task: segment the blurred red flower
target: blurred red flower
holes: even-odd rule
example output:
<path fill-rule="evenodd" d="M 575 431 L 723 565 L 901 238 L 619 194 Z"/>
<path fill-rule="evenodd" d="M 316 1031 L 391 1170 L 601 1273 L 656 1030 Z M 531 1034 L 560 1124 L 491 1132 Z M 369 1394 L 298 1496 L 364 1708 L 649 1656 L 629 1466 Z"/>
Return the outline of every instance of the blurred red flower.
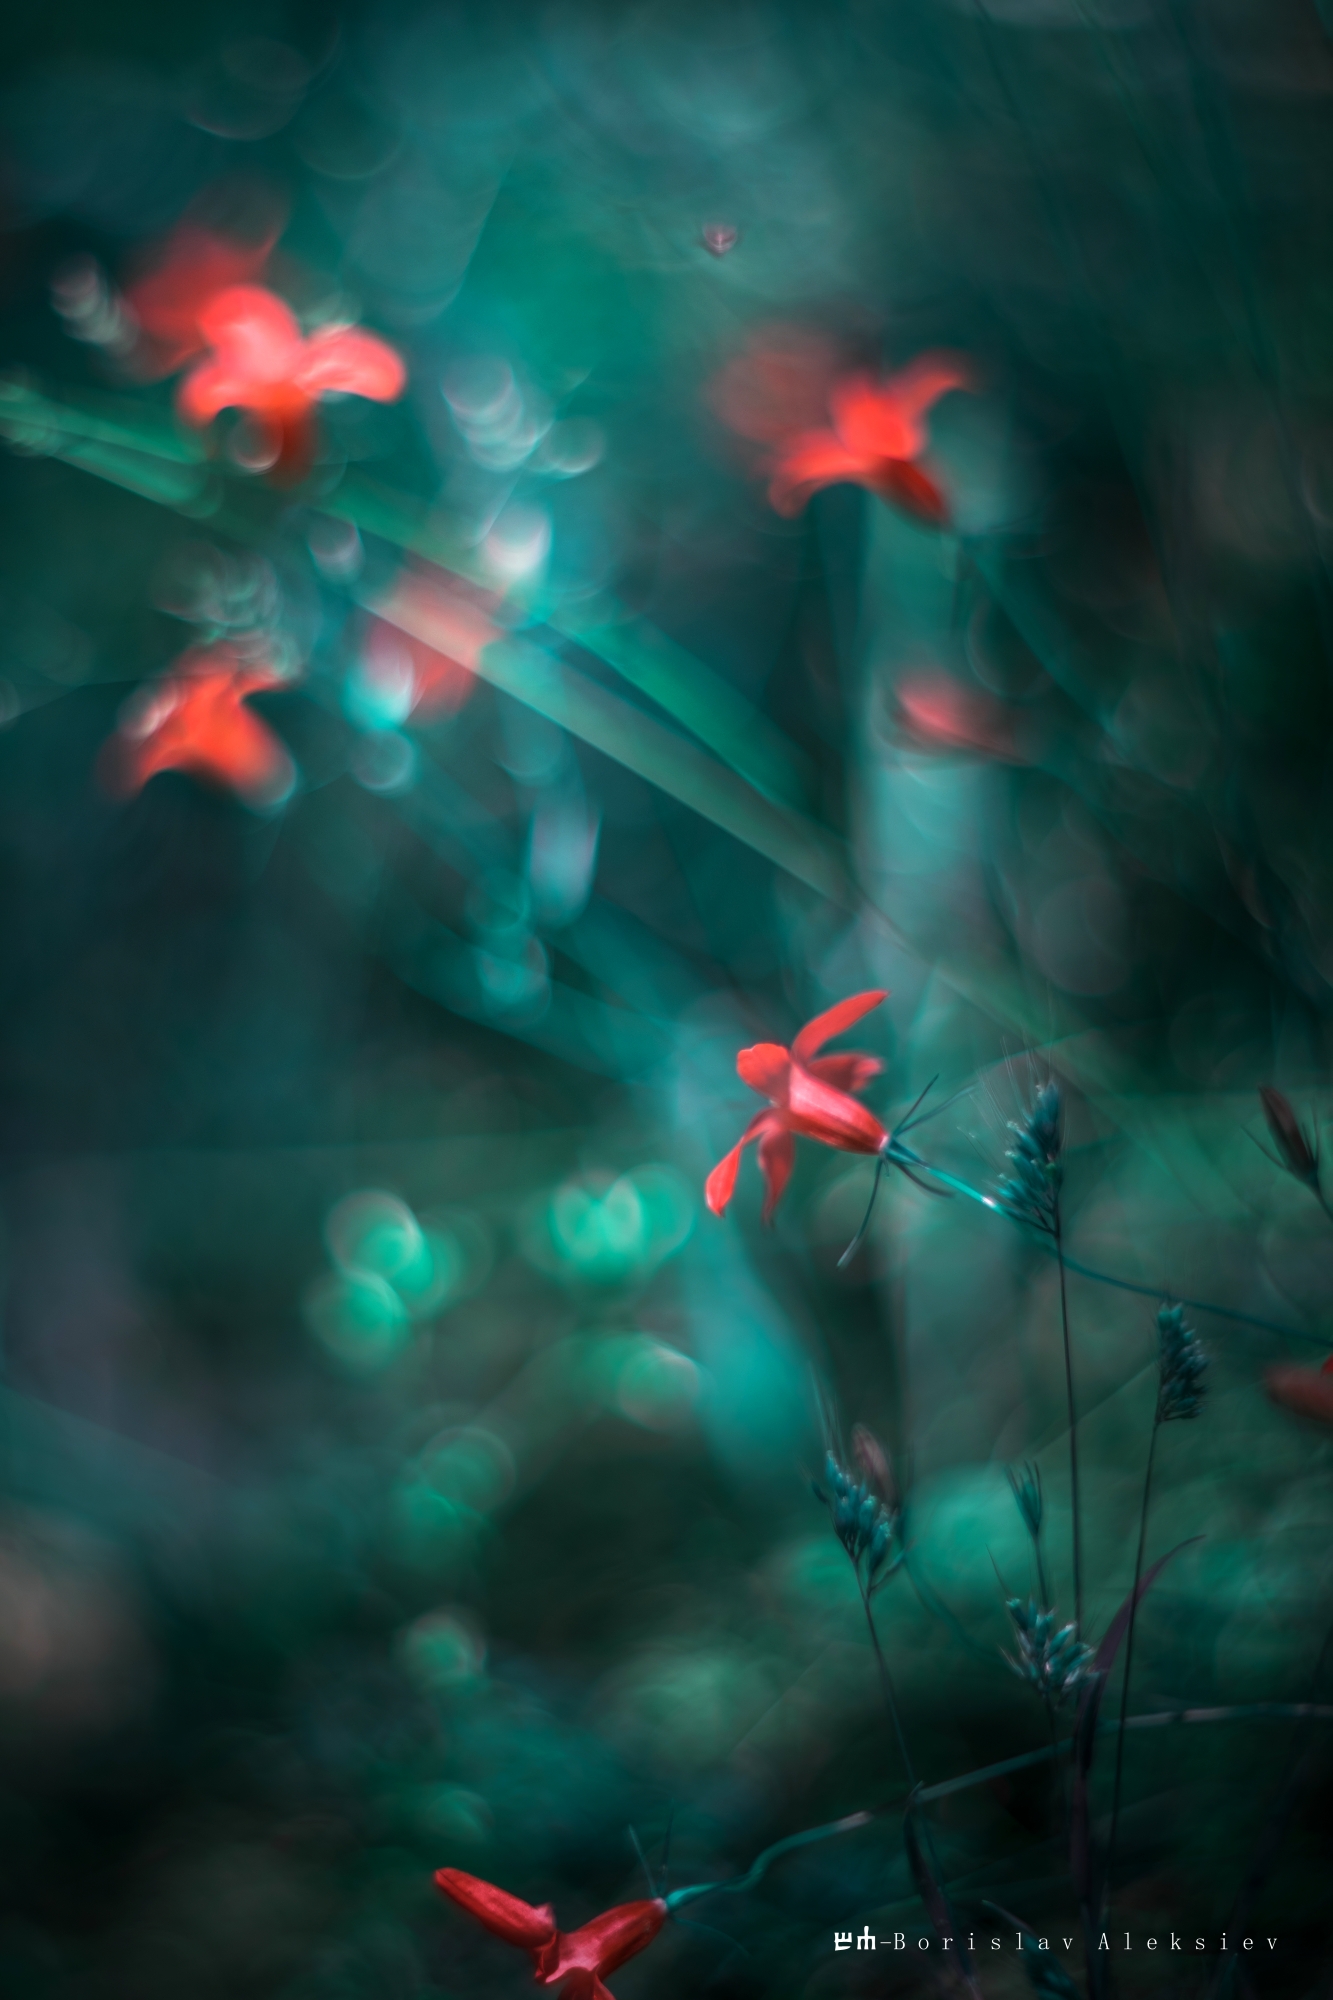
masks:
<path fill-rule="evenodd" d="M 431 566 L 401 572 L 386 595 L 376 603 L 364 650 L 365 668 L 372 682 L 406 672 L 411 681 L 406 708 L 423 720 L 452 714 L 470 697 L 483 649 L 504 634 L 492 615 L 500 602 L 498 596 Z"/>
<path fill-rule="evenodd" d="M 781 328 L 760 340 L 722 372 L 712 392 L 713 407 L 736 432 L 770 448 L 760 468 L 769 479 L 769 500 L 780 513 L 795 515 L 818 488 L 847 481 L 867 487 L 919 519 L 943 526 L 950 519 L 947 500 L 935 478 L 921 463 L 927 444 L 925 414 L 946 392 L 972 387 L 972 373 L 963 359 L 943 353 L 925 353 L 896 374 L 880 379 L 866 372 L 836 372 L 831 347 L 816 336 Z"/>
<path fill-rule="evenodd" d="M 894 691 L 899 720 L 905 734 L 924 748 L 948 751 L 968 751 L 1000 761 L 1019 764 L 1031 761 L 1020 748 L 1015 720 L 1008 706 L 981 690 L 969 688 L 944 671 L 924 669 L 905 673 Z"/>
<path fill-rule="evenodd" d="M 704 1192 L 711 1212 L 721 1216 L 732 1198 L 744 1146 L 757 1141 L 759 1165 L 766 1189 L 763 1217 L 769 1222 L 794 1166 L 795 1136 L 806 1136 L 838 1150 L 877 1155 L 889 1138 L 878 1119 L 850 1093 L 862 1090 L 883 1067 L 877 1058 L 854 1053 L 820 1057 L 816 1053 L 828 1039 L 843 1032 L 888 997 L 885 990 L 871 990 L 847 998 L 808 1023 L 796 1036 L 790 1050 L 778 1044 L 759 1044 L 743 1050 L 737 1056 L 737 1074 L 753 1089 L 769 1098 L 771 1107 L 755 1115 L 737 1144 L 709 1174 Z"/>
<path fill-rule="evenodd" d="M 349 326 L 325 327 L 305 338 L 291 309 L 273 293 L 258 285 L 234 285 L 217 292 L 198 314 L 198 325 L 208 354 L 187 373 L 178 392 L 178 408 L 188 423 L 203 427 L 225 408 L 240 407 L 252 418 L 260 434 L 259 456 L 280 483 L 294 483 L 305 475 L 313 461 L 314 435 L 312 413 L 317 400 L 332 393 L 352 393 L 383 402 L 396 400 L 406 384 L 406 369 L 397 352 L 377 336 Z"/>
<path fill-rule="evenodd" d="M 250 806 L 260 809 L 280 803 L 295 783 L 295 766 L 282 740 L 246 702 L 250 695 L 282 684 L 280 678 L 270 667 L 242 659 L 231 646 L 191 649 L 176 662 L 172 670 L 147 688 L 130 704 L 119 729 L 103 748 L 100 769 L 106 788 L 118 797 L 131 796 L 159 771 L 180 770 L 216 787 L 234 790 Z"/>
<path fill-rule="evenodd" d="M 637 1901 L 613 1907 L 570 1934 L 557 1930 L 551 1905 L 531 1906 L 486 1881 L 455 1869 L 442 1868 L 434 1876 L 440 1890 L 481 1922 L 494 1935 L 531 1953 L 537 1983 L 547 1986 L 563 1985 L 562 2000 L 613 2000 L 602 1980 L 651 1943 L 667 1918 L 667 1905 L 662 1899 Z"/>
<path fill-rule="evenodd" d="M 201 314 L 210 301 L 224 289 L 247 284 L 259 277 L 269 257 L 276 232 L 251 245 L 189 221 L 173 231 L 143 274 L 127 288 L 125 298 L 142 336 L 135 357 L 139 372 L 153 379 L 173 373 L 204 350 L 208 344 L 200 326 Z"/>
<path fill-rule="evenodd" d="M 1270 1400 L 1289 1411 L 1328 1424 L 1333 1424 L 1333 1355 L 1317 1370 L 1287 1365 L 1268 1368 L 1265 1374 L 1265 1390 Z"/>

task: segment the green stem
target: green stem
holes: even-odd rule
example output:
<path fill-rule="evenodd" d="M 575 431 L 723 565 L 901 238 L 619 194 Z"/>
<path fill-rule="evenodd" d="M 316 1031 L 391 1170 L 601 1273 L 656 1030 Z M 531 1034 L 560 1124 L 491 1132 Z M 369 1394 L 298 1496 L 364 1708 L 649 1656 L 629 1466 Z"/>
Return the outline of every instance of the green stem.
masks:
<path fill-rule="evenodd" d="M 1103 1908 L 1109 1904 L 1121 1796 L 1124 1748 L 1128 1702 L 1132 1669 L 1139 1591 L 1142 1571 L 1156 1444 L 1161 1422 L 1160 1405 L 1154 1417 L 1143 1487 L 1136 1558 L 1128 1624 L 1118 1726 L 1112 1808 L 1103 1886 Z"/>
<path fill-rule="evenodd" d="M 891 1674 L 876 1631 L 869 1594 L 861 1585 L 862 1604 L 877 1664 L 886 1707 L 895 1736 L 901 1760 L 910 1791 L 916 1793 L 918 1783 L 905 1736 Z"/>
<path fill-rule="evenodd" d="M 1059 1274 L 1063 1349 L 1066 1381 L 1069 1434 L 1072 1514 L 1073 1583 L 1075 1602 L 1075 1622 L 1081 1639 L 1083 1632 L 1083 1606 L 1080 1497 L 1077 1442 L 1077 1425 L 1067 1298 L 1067 1290 L 1060 1215 L 1057 1203 L 1055 1214 L 1054 1236 Z"/>
<path fill-rule="evenodd" d="M 786 1837 L 762 1851 L 745 1874 L 731 1880 L 690 1885 L 669 1893 L 665 1900 L 671 1911 L 706 1895 L 742 1892 L 757 1885 L 772 1863 L 790 1851 L 867 1826 L 888 1813 L 901 1812 L 907 1800 L 896 1798 Z M 1260 1703 L 1236 1706 L 1158 1711 L 1127 1718 L 1127 1729 L 1149 1729 L 1182 1724 L 1200 1724 L 1239 1720 L 1316 1720 L 1333 1722 L 1333 1704 L 1295 1703 Z M 964 1790 L 979 1787 L 1069 1753 L 1073 1747 L 1072 1737 L 920 1789 L 912 1795 L 919 1806 Z M 1120 1725 L 1106 1720 L 1098 1726 L 1098 1736 L 1110 1735 Z"/>

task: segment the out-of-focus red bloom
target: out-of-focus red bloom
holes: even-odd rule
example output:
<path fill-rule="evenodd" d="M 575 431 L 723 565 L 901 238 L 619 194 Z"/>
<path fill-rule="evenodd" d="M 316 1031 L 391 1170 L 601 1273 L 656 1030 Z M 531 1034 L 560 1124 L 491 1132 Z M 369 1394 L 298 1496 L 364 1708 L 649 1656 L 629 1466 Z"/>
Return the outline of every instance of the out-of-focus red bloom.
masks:
<path fill-rule="evenodd" d="M 176 662 L 171 672 L 142 692 L 103 749 L 100 765 L 104 785 L 116 796 L 131 796 L 159 771 L 180 770 L 214 786 L 235 791 L 248 805 L 259 809 L 280 803 L 295 783 L 295 765 L 280 738 L 247 703 L 248 696 L 281 684 L 280 677 L 266 666 L 242 659 L 231 646 L 221 645 L 190 650 Z"/>
<path fill-rule="evenodd" d="M 918 518 L 941 526 L 949 520 L 948 502 L 935 477 L 921 462 L 927 446 L 926 413 L 946 392 L 972 387 L 972 372 L 960 357 L 926 352 L 894 375 L 879 379 L 866 371 L 838 372 L 828 342 L 790 329 L 778 329 L 756 342 L 720 375 L 711 394 L 715 409 L 736 432 L 770 448 L 760 467 L 769 480 L 769 500 L 778 511 L 792 516 L 823 486 L 847 482 L 865 486 Z"/>
<path fill-rule="evenodd" d="M 126 291 L 126 300 L 142 335 L 135 357 L 139 372 L 153 379 L 172 374 L 209 345 L 199 325 L 202 312 L 223 289 L 251 283 L 261 275 L 271 251 L 275 232 L 255 243 L 246 243 L 188 221 L 173 231 L 150 266 Z"/>
<path fill-rule="evenodd" d="M 258 428 L 275 479 L 290 484 L 304 476 L 313 461 L 313 409 L 320 398 L 332 393 L 353 393 L 378 401 L 395 401 L 406 384 L 406 368 L 397 352 L 377 336 L 352 327 L 326 327 L 305 338 L 289 307 L 273 293 L 257 285 L 234 285 L 217 292 L 199 313 L 198 323 L 208 354 L 189 371 L 178 390 L 178 408 L 187 422 L 202 427 L 227 407 L 243 408 Z"/>
<path fill-rule="evenodd" d="M 453 713 L 466 701 L 473 687 L 482 649 L 503 635 L 492 614 L 500 602 L 495 593 L 483 591 L 458 578 L 433 569 L 403 572 L 376 606 L 377 617 L 367 639 L 367 662 L 373 676 L 382 669 L 399 671 L 404 663 L 413 676 L 408 709 L 424 720 Z"/>
<path fill-rule="evenodd" d="M 1279 1090 L 1271 1086 L 1259 1086 L 1262 1107 L 1270 1132 L 1282 1155 L 1282 1162 L 1295 1178 L 1318 1192 L 1320 1183 L 1319 1176 L 1317 1131 L 1314 1145 L 1309 1140 L 1289 1099 Z"/>
<path fill-rule="evenodd" d="M 921 670 L 905 674 L 894 691 L 899 715 L 907 733 L 925 748 L 971 752 L 1000 761 L 1019 764 L 1030 761 L 1020 750 L 1013 716 L 1003 703 L 980 690 L 967 687 L 943 671 Z"/>
<path fill-rule="evenodd" d="M 890 1136 L 877 1118 L 850 1093 L 862 1090 L 883 1067 L 876 1057 L 852 1053 L 822 1057 L 816 1054 L 826 1041 L 843 1032 L 888 997 L 885 990 L 872 990 L 849 997 L 808 1023 L 796 1036 L 790 1049 L 775 1044 L 757 1044 L 738 1053 L 737 1072 L 745 1083 L 770 1100 L 770 1108 L 755 1114 L 738 1143 L 709 1174 L 705 1190 L 708 1207 L 720 1216 L 732 1198 L 744 1147 L 755 1141 L 766 1190 L 763 1216 L 769 1222 L 794 1166 L 795 1136 L 806 1136 L 838 1150 L 877 1155 Z"/>
<path fill-rule="evenodd" d="M 1266 1393 L 1271 1401 L 1287 1410 L 1323 1423 L 1333 1425 L 1333 1355 L 1317 1370 L 1287 1365 L 1268 1368 L 1264 1378 Z"/>
<path fill-rule="evenodd" d="M 561 2000 L 613 2000 L 602 1980 L 651 1943 L 667 1918 L 667 1905 L 662 1899 L 643 1900 L 615 1906 L 569 1934 L 558 1930 L 551 1905 L 532 1906 L 485 1881 L 450 1867 L 436 1872 L 435 1881 L 440 1890 L 481 1922 L 494 1935 L 531 1953 L 536 1983 L 547 1986 L 563 1985 Z"/>

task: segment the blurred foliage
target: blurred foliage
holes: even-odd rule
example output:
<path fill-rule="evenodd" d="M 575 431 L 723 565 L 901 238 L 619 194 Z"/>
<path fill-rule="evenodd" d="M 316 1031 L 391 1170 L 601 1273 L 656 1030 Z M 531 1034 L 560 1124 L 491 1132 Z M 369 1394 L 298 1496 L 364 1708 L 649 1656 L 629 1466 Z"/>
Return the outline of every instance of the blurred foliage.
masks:
<path fill-rule="evenodd" d="M 886 1440 L 903 1490 L 902 1562 L 874 1601 L 915 1764 L 927 1786 L 1044 1747 L 1047 1718 L 1002 1658 L 1035 1578 L 1005 1463 L 1039 1465 L 1052 1594 L 1070 1615 L 1068 1476 L 1056 1263 L 1011 1219 L 892 1180 L 847 1270 L 874 1169 L 806 1144 L 769 1234 L 751 1161 L 725 1223 L 702 1209 L 703 1176 L 739 1129 L 734 1055 L 862 987 L 892 989 L 858 1036 L 886 1065 L 869 1098 L 887 1124 L 937 1075 L 950 1104 L 913 1138 L 938 1166 L 992 1194 L 1035 1084 L 1056 1075 L 1067 1107 L 1064 1223 L 1083 1462 L 1083 1562 L 1094 1643 L 1128 1592 L 1155 1395 L 1158 1298 L 1207 1301 L 1208 1408 L 1159 1441 L 1148 1556 L 1198 1534 L 1139 1609 L 1131 1711 L 1329 1699 L 1330 1435 L 1264 1400 L 1263 1369 L 1333 1347 L 1329 1223 L 1308 1189 L 1265 1158 L 1258 1085 L 1279 1084 L 1317 1132 L 1327 1113 L 1333 982 L 1329 687 L 1333 663 L 1333 310 L 1323 262 L 1332 198 L 1327 11 L 1290 0 L 908 0 L 896 6 L 318 8 L 228 5 L 61 8 L 7 20 L 0 253 L 0 873 L 5 1304 L 0 1553 L 0 1991 L 35 2000 L 387 2000 L 518 1992 L 527 1966 L 434 1894 L 433 1869 L 462 1867 L 577 1922 L 644 1891 L 627 1828 L 680 1884 L 740 1874 L 771 1840 L 905 1795 L 852 1570 L 808 1484 L 858 1421 Z M 1313 1994 L 1329 1950 L 1328 1724 L 1247 1717 L 1130 1734 L 1112 1902 L 1120 1927 L 1278 1933 L 1265 1967 L 1116 1962 L 1118 1987 Z M 311 326 L 362 316 L 408 361 L 404 400 L 321 404 L 319 462 L 303 487 L 266 484 L 240 422 L 191 433 L 137 363 L 124 290 L 182 216 L 236 229 L 279 217 L 268 278 Z M 847 367 L 896 368 L 929 347 L 969 356 L 976 388 L 931 412 L 931 445 L 956 516 L 943 533 L 848 485 L 783 520 L 709 398 L 717 373 L 775 323 L 831 342 Z M 616 1994 L 813 1995 L 935 1983 L 920 1961 L 832 1953 L 833 1929 L 923 1930 L 898 1813 L 788 1855 L 615 1974 Z M 290 750 L 299 784 L 269 813 L 168 770 L 127 801 L 107 796 L 97 758 L 128 702 L 194 643 L 261 648 L 276 682 L 252 704 Z M 988 1900 L 1044 1932 L 1074 1927 L 1056 1778 L 1039 1762 L 931 1806 L 936 1861 L 959 1915 L 989 1931 Z M 421 652 L 460 611 L 495 628 L 427 697 Z M 1025 1990 L 1017 1955 L 979 1967 L 992 2000 Z"/>

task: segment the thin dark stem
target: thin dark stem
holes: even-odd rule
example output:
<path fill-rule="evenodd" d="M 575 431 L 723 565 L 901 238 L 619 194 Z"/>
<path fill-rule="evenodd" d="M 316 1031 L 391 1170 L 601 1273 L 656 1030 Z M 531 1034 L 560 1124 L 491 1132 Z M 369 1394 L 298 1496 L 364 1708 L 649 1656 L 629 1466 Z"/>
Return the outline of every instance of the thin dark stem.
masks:
<path fill-rule="evenodd" d="M 861 1593 L 864 1612 L 877 1664 L 886 1707 L 892 1725 L 909 1789 L 915 1792 L 918 1782 L 908 1748 L 890 1671 L 877 1634 L 869 1593 L 862 1586 Z"/>
<path fill-rule="evenodd" d="M 877 1156 L 875 1172 L 868 1204 L 862 1223 L 856 1234 L 838 1260 L 838 1268 L 843 1269 L 850 1263 L 860 1246 L 868 1230 L 874 1209 L 885 1162 L 885 1152 L 881 1151 Z"/>
<path fill-rule="evenodd" d="M 670 1911 L 709 1894 L 744 1892 L 757 1884 L 773 1861 L 801 1847 L 864 1828 L 888 1813 L 899 1813 L 912 1799 L 895 1798 L 784 1838 L 764 1849 L 743 1875 L 728 1880 L 689 1885 L 670 1892 L 666 1899 Z M 1173 1725 L 1252 1720 L 1318 1720 L 1333 1723 L 1333 1705 L 1274 1703 L 1262 1703 L 1228 1707 L 1169 1710 L 1129 1717 L 1128 1729 L 1158 1729 Z M 1072 1737 L 920 1789 L 913 1796 L 918 1807 L 1068 1755 L 1074 1747 Z M 1098 1736 L 1109 1735 L 1117 1726 L 1109 1721 L 1098 1724 Z"/>
<path fill-rule="evenodd" d="M 1072 1514 L 1073 1581 L 1075 1604 L 1075 1621 L 1081 1638 L 1083 1630 L 1083 1600 L 1081 1546 L 1081 1517 L 1077 1441 L 1077 1425 L 1067 1298 L 1067 1289 L 1060 1217 L 1057 1205 L 1055 1217 L 1054 1236 L 1059 1274 L 1062 1334 L 1066 1382 L 1069 1437 Z"/>
<path fill-rule="evenodd" d="M 1041 1603 L 1043 1610 L 1053 1607 L 1046 1575 L 1044 1561 L 1041 1550 L 1040 1533 L 1032 1538 Z"/>
<path fill-rule="evenodd" d="M 1161 1421 L 1159 1410 L 1155 1412 L 1143 1487 L 1136 1558 L 1128 1624 L 1118 1726 L 1112 1808 L 1104 1876 L 1103 1908 L 1109 1904 L 1121 1795 L 1126 1722 L 1132 1669 L 1139 1591 L 1142 1572 L 1156 1444 Z"/>

